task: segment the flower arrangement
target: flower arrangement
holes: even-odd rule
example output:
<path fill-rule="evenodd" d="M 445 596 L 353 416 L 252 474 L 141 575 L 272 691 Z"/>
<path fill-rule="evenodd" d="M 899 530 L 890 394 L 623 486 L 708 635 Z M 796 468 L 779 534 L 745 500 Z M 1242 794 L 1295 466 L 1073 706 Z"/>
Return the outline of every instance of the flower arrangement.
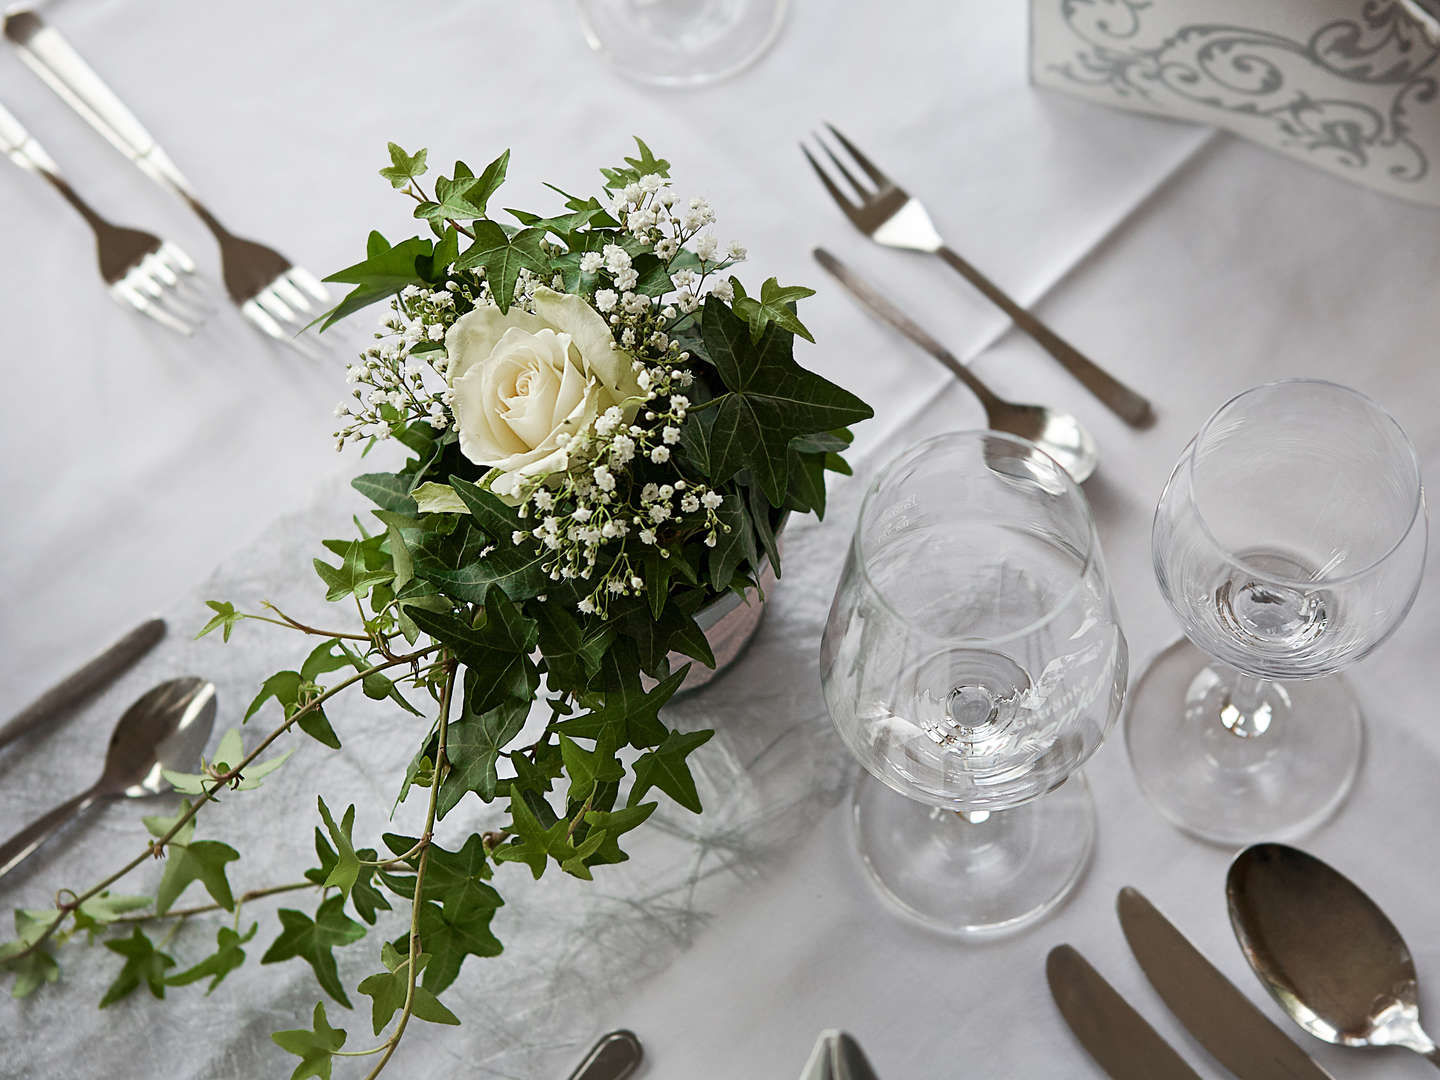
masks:
<path fill-rule="evenodd" d="M 498 954 L 496 870 L 519 862 L 537 879 L 551 866 L 580 878 L 627 858 L 620 841 L 655 810 L 657 791 L 697 814 L 702 808 L 686 759 L 713 734 L 670 729 L 659 715 L 694 663 L 716 662 L 695 614 L 727 593 L 754 596 L 764 560 L 780 573 L 776 528 L 785 513 L 824 513 L 826 471 L 843 471 L 849 426 L 872 415 L 866 404 L 793 360 L 794 338 L 811 339 L 794 306 L 812 291 L 768 280 L 753 294 L 725 272 L 746 258 L 745 248 L 716 242 L 710 204 L 675 193 L 667 164 L 637 139 L 638 155 L 603 173 L 603 197 L 562 196 L 565 213 L 548 217 L 513 209 L 499 222 L 488 209 L 507 172 L 508 151 L 477 174 L 461 163 L 426 190 L 426 156 L 389 145 L 391 165 L 381 171 L 432 232 L 394 245 L 372 232 L 366 258 L 329 278 L 354 286 L 324 325 L 380 301 L 389 305 L 373 344 L 347 371 L 352 395 L 337 411 L 339 447 L 397 441 L 410 453 L 400 470 L 359 475 L 353 485 L 375 503 L 376 531 L 323 544 L 332 557 L 314 561 L 329 600 L 358 608 L 361 627 L 337 632 L 308 626 L 272 607 L 249 613 L 217 600 L 202 635 L 256 619 L 321 639 L 298 668 L 270 676 L 246 716 L 275 701 L 284 721 L 248 748 L 239 729 L 227 733 L 199 774 L 166 774 L 189 799 L 175 817 L 145 819 L 152 837 L 126 866 L 85 891 L 60 890 L 52 910 L 16 912 L 17 937 L 0 948 L 20 997 L 57 978 L 55 946 L 84 932 L 124 959 L 101 1007 L 146 986 L 152 994 L 206 979 L 211 990 L 243 963 L 257 924 L 242 933 L 239 908 L 271 894 L 319 890 L 315 911 L 284 908 L 262 964 L 302 958 L 332 1001 L 351 1008 L 332 950 L 355 944 L 397 900 L 410 904 L 409 930 L 379 947 L 378 969 L 356 988 L 371 999 L 375 1044 L 356 1052 L 319 1002 L 310 1027 L 276 1033 L 275 1042 L 301 1059 L 292 1077 L 331 1077 L 334 1062 L 353 1055 L 382 1071 L 411 1020 L 459 1023 L 439 998 L 469 956 Z M 422 721 L 396 801 L 427 791 L 425 826 L 418 837 L 384 834 L 380 848 L 358 846 L 352 807 L 338 814 L 319 801 L 315 865 L 299 881 L 233 894 L 226 873 L 240 854 L 226 842 L 195 839 L 197 814 L 223 791 L 254 788 L 284 757 L 258 758 L 293 727 L 338 749 L 330 701 L 353 685 Z M 236 917 L 217 931 L 215 951 L 184 968 L 145 932 L 146 924 L 224 909 Z M 434 824 L 470 796 L 505 806 L 509 823 L 448 851 L 434 842 Z M 124 876 L 162 854 L 167 866 L 153 896 L 120 896 L 110 890 Z M 515 745 L 543 685 L 550 717 L 538 739 Z M 198 880 L 214 902 L 181 910 L 172 905 Z"/>

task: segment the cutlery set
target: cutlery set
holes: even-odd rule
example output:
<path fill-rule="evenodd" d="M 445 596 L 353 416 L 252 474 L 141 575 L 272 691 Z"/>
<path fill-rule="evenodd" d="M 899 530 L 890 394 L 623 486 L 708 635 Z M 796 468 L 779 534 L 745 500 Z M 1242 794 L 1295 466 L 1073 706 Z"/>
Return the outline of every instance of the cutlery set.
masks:
<path fill-rule="evenodd" d="M 1109 374 L 1013 299 L 943 241 L 925 206 L 891 179 L 834 126 L 825 126 L 853 163 L 854 172 L 819 134 L 813 139 L 854 195 L 848 194 L 807 145 L 800 145 L 803 153 L 834 202 L 857 229 L 880 245 L 938 256 L 1006 314 L 1117 416 L 1133 427 L 1145 428 L 1154 422 L 1153 408 L 1147 399 Z M 1073 417 L 1034 406 L 1018 406 L 1003 401 L 970 374 L 964 364 L 830 254 L 816 248 L 815 258 L 872 312 L 922 346 L 959 377 L 981 400 L 993 429 L 1021 435 L 1047 448 L 1078 482 L 1089 476 L 1099 460 L 1094 441 Z"/>
<path fill-rule="evenodd" d="M 299 334 L 326 306 L 329 296 L 318 278 L 272 249 L 232 235 L 200 201 L 187 180 L 149 132 L 62 36 L 32 11 L 18 10 L 4 18 L 4 35 L 23 61 L 68 105 L 151 179 L 180 198 L 205 222 L 219 245 L 225 289 L 244 317 L 266 335 L 312 358 L 319 348 Z M 17 165 L 43 176 L 84 216 L 96 233 L 101 273 L 114 298 L 180 334 L 193 334 L 208 313 L 206 301 L 195 286 L 195 262 L 175 245 L 143 231 L 115 227 L 92 210 L 61 176 L 58 167 L 31 134 L 0 104 L 0 147 Z"/>
<path fill-rule="evenodd" d="M 1227 890 L 1231 922 L 1248 962 L 1281 1008 L 1307 1032 L 1327 1042 L 1354 1046 L 1403 1045 L 1440 1066 L 1440 1051 L 1419 1025 L 1414 962 L 1398 931 L 1367 895 L 1345 877 L 1313 856 L 1281 844 L 1258 844 L 1240 853 L 1228 873 Z M 1225 976 L 1137 890 L 1127 887 L 1118 896 L 1117 909 L 1122 932 L 1148 981 L 1173 1014 L 1216 1061 L 1240 1080 L 1333 1080 Z M 1055 947 L 1047 957 L 1046 975 L 1053 998 L 1065 1022 L 1094 1060 L 1115 1080 L 1197 1080 L 1198 1074 L 1075 948 L 1067 944 Z"/>

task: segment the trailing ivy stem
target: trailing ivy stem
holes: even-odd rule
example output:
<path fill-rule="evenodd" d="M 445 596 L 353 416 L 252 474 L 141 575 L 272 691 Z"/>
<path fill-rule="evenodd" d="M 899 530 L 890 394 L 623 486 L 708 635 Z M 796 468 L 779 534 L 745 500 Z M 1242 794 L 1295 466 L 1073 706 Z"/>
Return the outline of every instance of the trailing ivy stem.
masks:
<path fill-rule="evenodd" d="M 266 601 L 261 605 L 277 613 L 278 619 L 256 614 L 246 614 L 245 618 L 262 621 L 296 630 L 311 635 L 369 642 L 372 638 L 367 634 L 360 634 L 349 632 L 324 630 L 303 624 L 284 613 L 274 605 Z"/>
<path fill-rule="evenodd" d="M 144 863 L 162 853 L 164 848 L 196 815 L 200 809 L 272 744 L 298 721 L 319 708 L 327 700 L 348 687 L 377 672 L 412 661 L 437 650 L 440 646 L 431 646 L 357 672 L 329 688 L 295 712 L 265 738 L 234 768 L 218 777 L 214 785 L 206 789 L 197 801 L 182 814 L 165 834 L 147 846 L 145 850 L 121 868 L 60 908 L 58 915 L 33 942 L 9 959 L 18 960 L 34 952 L 57 931 L 66 918 L 84 902 L 97 895 Z"/>
<path fill-rule="evenodd" d="M 172 909 L 164 913 L 152 913 L 120 916 L 111 921 L 117 923 L 142 923 L 161 919 L 176 918 L 181 919 L 222 909 L 222 905 L 214 903 L 179 909 Z M 248 891 L 235 898 L 235 908 L 237 912 L 243 904 L 266 897 L 307 888 L 320 888 L 316 883 L 307 880 Z"/>
<path fill-rule="evenodd" d="M 436 816 L 447 742 L 448 720 L 457 666 L 453 658 L 446 661 L 446 676 L 440 704 L 435 776 L 431 786 L 424 830 L 416 846 L 422 847 L 417 865 L 412 903 L 412 915 L 409 939 L 408 978 L 405 1002 L 396 1029 L 386 1041 L 383 1055 L 364 1080 L 375 1080 L 386 1066 L 403 1036 L 414 1009 L 420 944 L 419 921 L 422 908 L 424 879 L 428 868 L 429 854 Z"/>

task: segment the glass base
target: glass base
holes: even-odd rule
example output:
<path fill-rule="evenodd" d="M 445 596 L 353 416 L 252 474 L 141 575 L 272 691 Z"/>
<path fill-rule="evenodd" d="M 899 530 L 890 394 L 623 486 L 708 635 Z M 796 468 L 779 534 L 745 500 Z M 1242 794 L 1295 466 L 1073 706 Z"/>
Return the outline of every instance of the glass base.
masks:
<path fill-rule="evenodd" d="M 694 86 L 714 82 L 735 74 L 752 64 L 773 44 L 782 26 L 789 0 L 575 0 L 584 35 L 591 48 L 614 64 L 621 73 L 643 83 L 668 86 Z"/>
<path fill-rule="evenodd" d="M 879 891 L 908 916 L 941 933 L 976 936 L 1015 930 L 1047 914 L 1074 888 L 1089 864 L 1096 830 L 1093 803 L 1083 777 L 1078 772 L 1052 793 L 1013 809 L 972 816 L 973 820 L 903 797 L 863 772 L 853 793 L 853 827 L 862 862 Z"/>
<path fill-rule="evenodd" d="M 1230 702 L 1229 687 L 1239 674 L 1221 666 L 1187 639 L 1181 639 L 1153 660 L 1130 694 L 1124 724 L 1126 746 L 1138 784 L 1152 805 L 1175 826 L 1202 839 L 1229 846 L 1296 839 L 1326 821 L 1339 807 L 1351 788 L 1361 760 L 1363 737 L 1362 711 L 1345 681 L 1338 676 L 1284 683 L 1267 683 L 1255 707 L 1240 716 Z"/>

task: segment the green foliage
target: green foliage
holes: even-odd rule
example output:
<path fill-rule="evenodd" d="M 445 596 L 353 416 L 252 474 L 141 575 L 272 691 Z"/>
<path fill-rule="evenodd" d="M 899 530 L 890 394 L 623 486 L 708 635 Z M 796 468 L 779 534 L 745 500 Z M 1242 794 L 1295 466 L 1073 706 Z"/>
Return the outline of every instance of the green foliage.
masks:
<path fill-rule="evenodd" d="M 183 972 L 167 977 L 165 981 L 167 986 L 182 986 L 207 978 L 211 980 L 205 992 L 208 997 L 229 973 L 243 965 L 247 954 L 241 946 L 254 938 L 258 930 L 259 923 L 255 921 L 243 936 L 229 926 L 221 926 L 218 931 L 216 951 Z"/>
<path fill-rule="evenodd" d="M 320 985 L 331 997 L 348 1008 L 352 1006 L 338 975 L 333 949 L 352 944 L 365 935 L 365 928 L 343 914 L 344 897 L 335 894 L 322 902 L 313 919 L 301 912 L 293 909 L 280 909 L 278 915 L 283 930 L 263 956 L 260 963 L 269 964 L 300 957 L 311 966 Z"/>
<path fill-rule="evenodd" d="M 348 1034 L 345 1030 L 331 1027 L 327 1019 L 323 1001 L 315 1005 L 312 1029 L 288 1030 L 274 1033 L 271 1038 L 281 1048 L 300 1057 L 301 1061 L 290 1075 L 290 1080 L 306 1080 L 313 1077 L 323 1080 L 332 1080 L 333 1054 L 344 1046 Z"/>
<path fill-rule="evenodd" d="M 217 839 L 198 839 L 189 802 L 175 816 L 144 819 L 153 836 L 176 835 L 129 866 L 165 857 L 153 898 L 108 892 L 118 874 L 83 894 L 60 891 L 56 908 L 16 912 L 16 939 L 0 944 L 0 965 L 20 998 L 59 978 L 55 949 L 83 933 L 124 959 L 102 1006 L 147 987 L 153 996 L 203 982 L 209 994 L 244 964 L 261 919 L 242 932 L 240 909 L 268 895 L 313 886 L 318 894 L 314 913 L 283 907 L 261 965 L 303 959 L 328 997 L 352 1007 L 333 952 L 360 940 L 395 903 L 414 927 L 381 946 L 382 969 L 358 982 L 380 1045 L 356 1052 L 387 1054 L 409 1018 L 450 1026 L 460 1021 L 438 998 L 470 959 L 502 952 L 493 923 L 504 902 L 497 883 L 525 868 L 537 880 L 551 867 L 582 880 L 628 859 L 627 838 L 665 802 L 701 813 L 694 763 L 713 733 L 669 728 L 662 712 L 696 663 L 716 662 L 696 615 L 729 592 L 753 595 L 763 562 L 780 572 L 779 529 L 789 514 L 825 513 L 827 473 L 847 473 L 848 426 L 872 415 L 866 404 L 793 359 L 794 338 L 814 339 L 796 312 L 811 290 L 769 278 L 752 294 L 733 276 L 729 303 L 705 291 L 732 262 L 680 236 L 676 250 L 614 207 L 669 176 L 670 164 L 637 138 L 635 155 L 602 171 L 607 197 L 560 194 L 564 206 L 550 214 L 510 208 L 503 223 L 489 212 L 509 167 L 508 150 L 477 173 L 461 161 L 426 190 L 428 152 L 390 144 L 382 178 L 413 202 L 412 227 L 431 231 L 393 244 L 372 231 L 363 259 L 326 279 L 353 286 L 323 325 L 393 296 L 396 318 L 445 309 L 403 364 L 438 355 L 452 321 L 483 302 L 507 309 L 554 281 L 593 304 L 600 287 L 638 293 L 615 309 L 613 345 L 639 360 L 650 403 L 624 420 L 640 444 L 632 459 L 615 461 L 614 518 L 625 525 L 582 574 L 533 539 L 555 496 L 518 507 L 490 490 L 491 475 L 464 455 L 454 424 L 383 399 L 371 416 L 408 455 L 398 469 L 359 474 L 351 484 L 372 503 L 378 527 L 355 521 L 355 536 L 326 540 L 313 565 L 341 629 L 313 629 L 275 610 L 255 614 L 214 599 L 199 637 L 219 631 L 226 642 L 240 620 L 262 620 L 314 639 L 302 662 L 267 677 L 246 710 L 244 721 L 278 711 L 267 745 L 298 730 L 334 750 L 347 715 L 329 700 L 347 686 L 394 705 L 396 720 L 423 717 L 395 762 L 407 761 L 394 804 L 423 792 L 425 824 L 420 836 L 357 834 L 355 805 L 338 812 L 317 796 L 313 863 L 296 882 L 235 896 L 228 875 L 239 852 Z M 293 742 L 252 763 L 238 727 L 226 732 L 196 773 L 165 771 L 170 784 L 200 805 L 252 791 L 295 751 Z M 196 881 L 228 918 L 215 927 L 214 947 L 180 962 L 166 952 L 174 935 L 152 941 L 141 925 L 199 915 L 176 904 Z M 347 1032 L 331 1026 L 320 1002 L 309 1027 L 275 1033 L 276 1045 L 299 1058 L 291 1080 L 329 1079 Z M 435 826 L 471 793 L 509 818 L 449 850 L 435 842 Z M 641 491 L 667 484 L 679 509 L 653 518 Z M 628 253 L 633 284 L 593 257 L 614 245 Z"/>
<path fill-rule="evenodd" d="M 165 971 L 176 963 L 174 959 L 156 948 L 140 927 L 136 926 L 129 938 L 107 940 L 104 947 L 125 958 L 121 970 L 100 1001 L 102 1009 L 126 997 L 143 983 L 155 998 L 164 998 L 166 985 Z"/>

